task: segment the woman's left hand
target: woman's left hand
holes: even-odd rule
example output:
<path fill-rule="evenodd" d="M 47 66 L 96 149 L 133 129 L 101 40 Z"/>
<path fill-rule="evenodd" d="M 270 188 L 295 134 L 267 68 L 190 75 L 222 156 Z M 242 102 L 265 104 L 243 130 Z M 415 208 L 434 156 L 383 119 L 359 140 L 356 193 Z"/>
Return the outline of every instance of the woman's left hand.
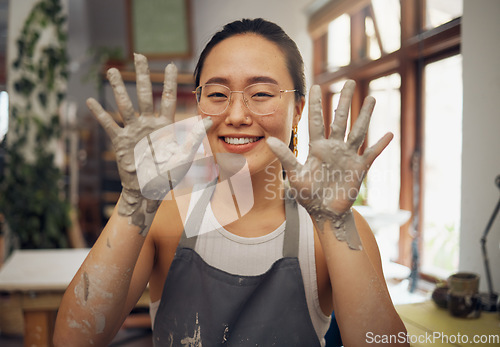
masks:
<path fill-rule="evenodd" d="M 355 87 L 355 82 L 350 80 L 343 87 L 329 137 L 325 138 L 324 123 L 322 114 L 321 91 L 320 86 L 313 86 L 310 91 L 309 108 L 309 133 L 310 137 L 309 154 L 304 165 L 300 164 L 290 150 L 287 145 L 275 138 L 270 138 L 266 141 L 281 162 L 285 170 L 292 189 L 291 194 L 309 213 L 321 227 L 326 220 L 333 222 L 341 221 L 344 215 L 349 212 L 351 207 L 358 195 L 361 184 L 368 170 L 375 159 L 391 141 L 393 135 L 389 132 L 385 135 L 374 145 L 366 149 L 361 156 L 357 152 L 364 141 L 368 128 L 370 119 L 376 100 L 370 96 L 366 98 L 356 121 L 346 140 L 344 140 L 350 106 Z"/>

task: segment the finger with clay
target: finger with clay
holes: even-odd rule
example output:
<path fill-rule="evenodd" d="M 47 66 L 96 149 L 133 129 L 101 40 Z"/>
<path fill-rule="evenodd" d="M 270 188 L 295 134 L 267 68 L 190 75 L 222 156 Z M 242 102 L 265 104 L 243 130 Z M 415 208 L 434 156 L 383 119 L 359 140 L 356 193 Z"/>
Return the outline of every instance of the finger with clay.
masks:
<path fill-rule="evenodd" d="M 390 142 L 393 135 L 389 133 L 385 135 L 374 145 L 366 149 L 362 155 L 357 154 L 365 138 L 375 103 L 374 97 L 366 97 L 358 117 L 346 140 L 345 139 L 348 115 L 355 86 L 355 81 L 347 81 L 342 90 L 339 103 L 331 129 L 331 135 L 326 139 L 324 128 L 321 98 L 321 90 L 319 86 L 313 86 L 310 91 L 309 108 L 309 134 L 310 138 L 309 153 L 305 163 L 300 164 L 285 144 L 275 138 L 270 138 L 266 141 L 281 162 L 286 171 L 292 193 L 298 202 L 305 207 L 321 231 L 327 220 L 333 226 L 337 240 L 346 241 L 351 249 L 361 249 L 361 243 L 355 227 L 351 208 L 358 195 L 361 184 L 368 170 L 376 158 Z"/>
<path fill-rule="evenodd" d="M 138 226 L 145 237 L 161 200 L 186 173 L 194 156 L 205 135 L 205 130 L 209 128 L 212 123 L 210 118 L 206 118 L 196 126 L 188 136 L 189 140 L 182 145 L 178 144 L 175 137 L 167 138 L 162 138 L 162 149 L 171 154 L 165 155 L 159 152 L 155 155 L 162 157 L 162 164 L 160 168 L 154 162 L 155 168 L 163 171 L 158 173 L 157 177 L 169 177 L 168 182 L 164 179 L 156 180 L 154 184 L 148 187 L 157 189 L 159 193 L 154 195 L 155 199 L 145 198 L 138 180 L 137 171 L 138 165 L 148 165 L 141 158 L 137 149 L 138 143 L 150 140 L 151 134 L 163 128 L 173 125 L 175 112 L 177 84 L 177 70 L 174 64 L 169 64 L 165 69 L 164 85 L 159 114 L 154 113 L 152 86 L 149 71 L 148 62 L 145 56 L 135 53 L 134 58 L 136 73 L 136 85 L 139 109 L 139 114 L 137 115 L 126 89 L 120 73 L 115 67 L 108 70 L 107 77 L 112 88 L 118 109 L 124 124 L 121 128 L 95 99 L 91 98 L 86 101 L 88 106 L 108 135 L 116 154 L 118 169 L 123 189 L 118 204 L 118 214 L 129 217 L 132 224 Z"/>

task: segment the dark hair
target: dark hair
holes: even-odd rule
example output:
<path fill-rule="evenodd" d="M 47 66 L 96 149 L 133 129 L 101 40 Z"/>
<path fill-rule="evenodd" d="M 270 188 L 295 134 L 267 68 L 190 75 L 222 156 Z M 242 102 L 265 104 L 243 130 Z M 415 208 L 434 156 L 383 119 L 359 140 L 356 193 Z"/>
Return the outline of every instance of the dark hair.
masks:
<path fill-rule="evenodd" d="M 225 25 L 222 30 L 216 33 L 211 39 L 205 47 L 200 56 L 194 72 L 196 87 L 200 85 L 200 76 L 205 61 L 208 55 L 217 44 L 230 37 L 247 33 L 253 33 L 261 36 L 277 45 L 285 55 L 288 70 L 293 80 L 296 98 L 299 99 L 305 95 L 306 88 L 305 84 L 304 65 L 302 57 L 294 41 L 285 33 L 281 27 L 274 23 L 268 21 L 261 18 L 255 19 L 244 19 L 235 21 Z"/>

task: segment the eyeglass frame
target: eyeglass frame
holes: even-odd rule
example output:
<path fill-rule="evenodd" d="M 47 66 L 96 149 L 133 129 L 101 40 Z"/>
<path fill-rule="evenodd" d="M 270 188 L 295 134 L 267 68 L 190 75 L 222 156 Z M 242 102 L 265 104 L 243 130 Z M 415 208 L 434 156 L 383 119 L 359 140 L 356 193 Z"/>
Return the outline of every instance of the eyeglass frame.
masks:
<path fill-rule="evenodd" d="M 265 116 L 273 114 L 277 110 L 278 106 L 272 112 L 263 114 L 258 113 L 251 109 L 249 105 L 248 106 L 248 101 L 244 93 L 246 89 L 252 86 L 257 85 L 266 84 L 279 86 L 278 84 L 272 83 L 267 83 L 264 82 L 260 83 L 254 83 L 247 86 L 242 90 L 236 91 L 231 90 L 228 86 L 221 84 L 215 83 L 211 83 L 200 85 L 192 92 L 195 96 L 198 105 L 204 114 L 211 116 L 219 116 L 226 112 L 228 108 L 231 103 L 231 98 L 233 93 L 242 93 L 243 101 L 248 110 L 254 114 L 260 116 Z M 200 97 L 198 97 L 198 89 L 202 88 L 208 85 L 220 86 L 228 89 L 230 93 L 229 92 L 229 97 L 226 105 L 223 111 L 219 113 L 215 114 L 211 114 L 207 113 L 201 109 L 200 102 Z M 289 90 L 285 89 L 285 90 L 279 89 L 280 94 L 279 98 L 281 101 L 283 93 L 295 92 L 299 91 L 297 89 Z"/>

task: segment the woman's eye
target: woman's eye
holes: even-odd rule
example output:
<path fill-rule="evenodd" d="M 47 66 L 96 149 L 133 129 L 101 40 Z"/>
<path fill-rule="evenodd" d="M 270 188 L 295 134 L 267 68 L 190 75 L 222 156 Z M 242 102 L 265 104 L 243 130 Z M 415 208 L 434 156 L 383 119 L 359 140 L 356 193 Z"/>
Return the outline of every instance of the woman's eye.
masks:
<path fill-rule="evenodd" d="M 275 96 L 271 93 L 267 92 L 257 92 L 252 95 L 252 98 L 271 98 Z"/>
<path fill-rule="evenodd" d="M 216 100 L 223 99 L 227 99 L 227 95 L 223 94 L 225 93 L 217 92 L 212 92 L 207 95 L 208 98 Z"/>

